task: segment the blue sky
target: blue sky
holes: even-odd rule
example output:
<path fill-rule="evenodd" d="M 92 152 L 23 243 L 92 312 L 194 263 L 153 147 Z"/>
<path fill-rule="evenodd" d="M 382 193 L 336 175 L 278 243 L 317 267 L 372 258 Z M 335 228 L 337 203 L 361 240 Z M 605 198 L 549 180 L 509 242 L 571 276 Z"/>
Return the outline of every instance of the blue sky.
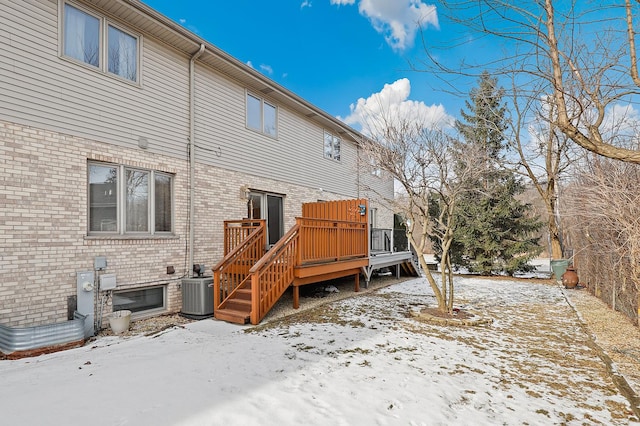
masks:
<path fill-rule="evenodd" d="M 448 38 L 457 29 L 441 24 L 435 5 L 419 0 L 280 0 L 272 1 L 238 0 L 229 1 L 215 0 L 143 0 L 150 6 L 303 98 L 334 116 L 339 117 L 358 130 L 358 105 L 363 106 L 381 97 L 401 108 L 421 111 L 436 120 L 458 115 L 464 101 L 441 90 L 442 82 L 428 73 L 412 71 L 408 61 L 420 61 L 426 58 L 421 42 L 421 33 L 416 22 L 421 21 L 424 37 L 432 38 Z M 466 50 L 464 44 L 451 54 L 464 55 Z"/>

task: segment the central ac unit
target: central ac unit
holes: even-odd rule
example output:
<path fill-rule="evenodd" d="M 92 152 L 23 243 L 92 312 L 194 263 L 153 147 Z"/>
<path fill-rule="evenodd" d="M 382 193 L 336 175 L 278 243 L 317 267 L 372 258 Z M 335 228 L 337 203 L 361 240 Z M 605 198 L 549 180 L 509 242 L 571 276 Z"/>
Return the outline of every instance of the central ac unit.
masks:
<path fill-rule="evenodd" d="M 182 308 L 181 312 L 184 316 L 198 319 L 212 316 L 214 311 L 213 306 L 213 277 L 195 277 L 182 280 Z"/>

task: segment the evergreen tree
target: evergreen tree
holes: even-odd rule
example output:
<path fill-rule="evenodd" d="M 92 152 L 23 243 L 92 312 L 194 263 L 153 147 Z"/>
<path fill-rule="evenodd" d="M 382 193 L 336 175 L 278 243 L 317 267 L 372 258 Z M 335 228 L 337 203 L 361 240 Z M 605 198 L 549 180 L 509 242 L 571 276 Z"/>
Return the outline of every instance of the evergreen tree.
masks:
<path fill-rule="evenodd" d="M 470 91 L 470 100 L 465 103 L 467 111 L 461 111 L 462 121 L 456 121 L 456 128 L 462 137 L 462 149 L 473 147 L 475 152 L 481 153 L 475 166 L 481 169 L 480 177 L 465 183 L 468 187 L 467 196 L 460 204 L 456 212 L 456 226 L 452 251 L 452 262 L 457 265 L 467 267 L 470 271 L 485 274 L 505 273 L 512 275 L 516 272 L 532 270 L 527 262 L 539 254 L 542 249 L 534 235 L 543 223 L 530 216 L 531 206 L 520 202 L 516 197 L 524 192 L 524 186 L 513 173 L 500 167 L 506 151 L 504 132 L 507 128 L 506 108 L 502 100 L 505 91 L 497 86 L 497 80 L 485 72 L 480 76 L 478 86 Z"/>

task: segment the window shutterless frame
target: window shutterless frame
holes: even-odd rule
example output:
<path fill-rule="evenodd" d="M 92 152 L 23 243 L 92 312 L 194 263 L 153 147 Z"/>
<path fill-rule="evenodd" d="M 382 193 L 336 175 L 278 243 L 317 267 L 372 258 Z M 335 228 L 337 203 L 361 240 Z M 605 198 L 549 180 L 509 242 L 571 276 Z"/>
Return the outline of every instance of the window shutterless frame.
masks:
<path fill-rule="evenodd" d="M 132 317 L 142 317 L 156 313 L 166 311 L 167 307 L 167 285 L 129 289 L 129 290 L 114 291 L 113 296 L 113 311 L 126 309 L 132 311 Z"/>
<path fill-rule="evenodd" d="M 87 211 L 88 235 L 141 236 L 163 235 L 168 236 L 173 235 L 175 223 L 174 212 L 174 175 L 154 170 L 142 169 L 108 163 L 88 162 L 88 207 Z"/>
<path fill-rule="evenodd" d="M 324 158 L 331 159 L 336 161 L 340 161 L 341 156 L 340 152 L 341 148 L 341 139 L 337 136 L 330 132 L 324 129 L 323 136 L 323 144 Z"/>
<path fill-rule="evenodd" d="M 86 7 L 67 0 L 59 0 L 59 56 L 74 63 L 130 84 L 141 85 L 142 53 L 142 36 Z"/>
<path fill-rule="evenodd" d="M 261 97 L 247 91 L 245 93 L 245 115 L 246 117 L 245 124 L 248 129 L 256 131 L 273 138 L 277 140 L 278 132 L 278 108 L 274 103 L 267 101 Z"/>
<path fill-rule="evenodd" d="M 95 70 L 101 70 L 103 65 L 102 56 L 103 34 L 103 20 L 101 16 L 81 6 L 71 2 L 61 1 L 59 11 L 59 54 L 63 57 L 79 64 Z"/>

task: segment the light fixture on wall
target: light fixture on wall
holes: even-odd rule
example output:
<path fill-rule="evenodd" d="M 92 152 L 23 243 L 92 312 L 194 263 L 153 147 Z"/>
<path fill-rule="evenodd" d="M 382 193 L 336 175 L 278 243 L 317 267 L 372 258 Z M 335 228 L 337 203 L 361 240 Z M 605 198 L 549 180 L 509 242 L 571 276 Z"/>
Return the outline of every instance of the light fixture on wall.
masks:
<path fill-rule="evenodd" d="M 142 149 L 147 149 L 148 147 L 148 139 L 145 137 L 140 136 L 138 139 L 138 146 Z"/>
<path fill-rule="evenodd" d="M 251 191 L 249 187 L 246 185 L 245 185 L 240 188 L 241 190 L 241 199 L 242 197 L 246 200 L 249 200 Z"/>

